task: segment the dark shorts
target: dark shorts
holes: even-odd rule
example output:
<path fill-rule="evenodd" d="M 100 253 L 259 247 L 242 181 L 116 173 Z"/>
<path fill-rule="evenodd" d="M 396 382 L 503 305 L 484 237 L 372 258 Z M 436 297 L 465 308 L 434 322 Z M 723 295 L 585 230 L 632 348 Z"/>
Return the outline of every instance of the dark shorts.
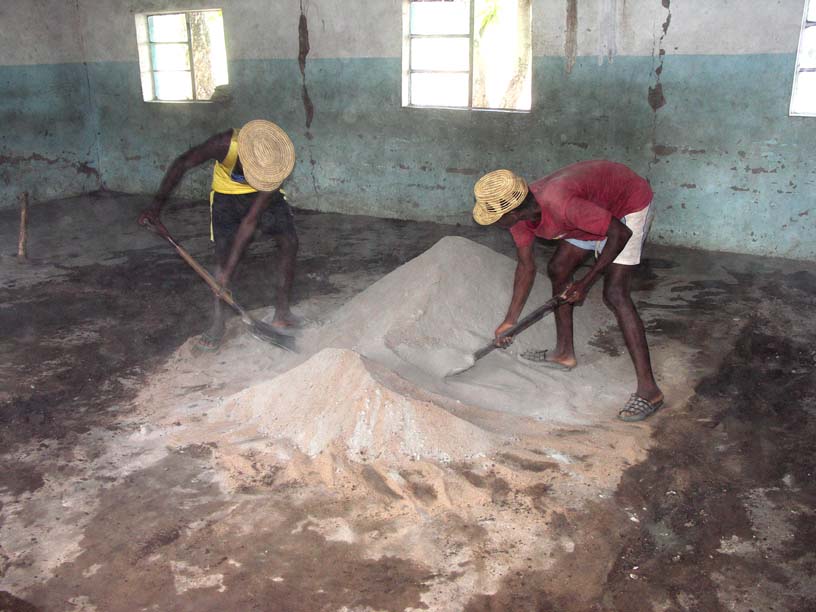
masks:
<path fill-rule="evenodd" d="M 250 209 L 258 193 L 232 195 L 215 192 L 213 196 L 212 213 L 213 234 L 217 256 L 221 259 L 228 256 L 231 248 L 233 239 L 243 219 Z M 276 192 L 268 206 L 262 214 L 258 228 L 262 233 L 273 236 L 278 236 L 287 234 L 296 235 L 293 213 L 289 204 L 281 192 Z"/>

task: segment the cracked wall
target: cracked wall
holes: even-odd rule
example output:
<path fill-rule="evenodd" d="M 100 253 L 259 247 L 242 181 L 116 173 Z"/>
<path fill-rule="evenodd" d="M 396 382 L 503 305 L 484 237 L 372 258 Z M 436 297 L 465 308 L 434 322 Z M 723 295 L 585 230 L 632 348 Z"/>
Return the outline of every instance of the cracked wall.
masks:
<path fill-rule="evenodd" d="M 80 35 L 79 13 L 74 2 L 55 3 L 42 1 L 7 0 L 0 5 L 0 22 L 15 26 L 0 28 L 0 82 L 4 90 L 0 103 L 0 207 L 16 207 L 18 193 L 28 191 L 33 201 L 76 194 L 99 188 L 98 162 L 95 121 Z"/>
<path fill-rule="evenodd" d="M 224 9 L 232 98 L 222 104 L 149 104 L 141 101 L 132 13 L 148 10 L 201 8 L 190 0 L 78 0 L 85 54 L 68 60 L 81 75 L 81 60 L 86 60 L 95 116 L 83 119 L 88 126 L 98 125 L 99 169 L 107 187 L 130 192 L 153 192 L 167 164 L 180 152 L 218 130 L 258 117 L 272 118 L 288 131 L 296 146 L 299 161 L 286 189 L 296 207 L 405 218 L 469 223 L 473 181 L 482 173 L 506 165 L 531 178 L 580 159 L 606 158 L 624 162 L 650 178 L 655 188 L 658 213 L 653 236 L 656 241 L 695 247 L 805 258 L 816 257 L 811 238 L 816 212 L 809 212 L 815 189 L 809 161 L 816 137 L 811 120 L 786 117 L 802 1 L 781 0 L 777 3 L 688 0 L 535 0 L 533 4 L 533 112 L 503 113 L 401 108 L 401 0 L 366 3 L 361 0 L 288 0 L 271 5 L 254 0 L 225 0 L 219 4 Z M 203 168 L 186 178 L 178 194 L 204 198 L 211 169 Z M 71 106 L 82 116 L 83 100 L 77 92 Z M 24 158 L 38 151 L 21 151 L 13 154 Z"/>

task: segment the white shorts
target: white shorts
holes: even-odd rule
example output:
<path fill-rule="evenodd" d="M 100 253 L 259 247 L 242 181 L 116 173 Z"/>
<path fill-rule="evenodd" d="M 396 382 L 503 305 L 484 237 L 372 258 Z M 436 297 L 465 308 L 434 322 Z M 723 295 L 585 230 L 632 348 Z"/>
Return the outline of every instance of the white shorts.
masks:
<path fill-rule="evenodd" d="M 623 265 L 636 265 L 640 263 L 643 249 L 649 232 L 654 215 L 651 205 L 647 205 L 644 209 L 627 215 L 619 220 L 631 230 L 632 234 L 624 248 L 612 263 Z M 602 252 L 607 240 L 597 241 L 585 241 L 574 239 L 565 239 L 571 244 L 585 250 L 594 250 L 596 258 Z"/>

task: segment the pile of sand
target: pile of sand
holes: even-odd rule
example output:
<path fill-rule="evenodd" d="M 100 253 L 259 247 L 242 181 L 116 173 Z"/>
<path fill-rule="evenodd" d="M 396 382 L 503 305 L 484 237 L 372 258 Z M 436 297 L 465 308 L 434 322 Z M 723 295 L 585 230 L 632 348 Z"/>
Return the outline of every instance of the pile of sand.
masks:
<path fill-rule="evenodd" d="M 521 334 L 509 350 L 495 351 L 460 376 L 445 378 L 449 371 L 468 363 L 471 353 L 491 340 L 511 297 L 515 261 L 462 238 L 445 238 L 426 252 L 382 278 L 331 314 L 323 325 L 303 335 L 300 356 L 264 347 L 268 358 L 256 354 L 239 338 L 219 354 L 193 358 L 182 352 L 144 400 L 175 394 L 180 400 L 164 417 L 165 427 L 149 433 L 172 445 L 205 444 L 214 449 L 228 488 L 271 487 L 275 495 L 309 507 L 332 507 L 299 523 L 329 540 L 341 539 L 361 547 L 368 558 L 405 557 L 428 568 L 429 575 L 448 577 L 430 582 L 423 601 L 434 610 L 462 609 L 473 594 L 496 591 L 511 572 L 530 567 L 545 568 L 556 551 L 573 551 L 576 543 L 559 535 L 550 525 L 587 501 L 612 495 L 623 467 L 641 459 L 647 430 L 615 422 L 615 413 L 635 383 L 628 356 L 611 357 L 588 345 L 597 330 L 614 322 L 595 290 L 585 305 L 576 310 L 576 346 L 580 367 L 568 373 L 545 369 L 519 358 L 526 349 L 552 348 L 555 338 L 552 316 Z M 528 311 L 549 299 L 550 283 L 539 276 L 528 302 Z M 206 388 L 196 400 L 187 389 Z"/>
<path fill-rule="evenodd" d="M 495 442 L 487 432 L 451 413 L 456 408 L 451 401 L 422 390 L 385 368 L 351 351 L 339 349 L 325 349 L 290 371 L 267 382 L 255 385 L 231 397 L 209 415 L 211 420 L 231 421 L 241 425 L 226 436 L 231 439 L 260 435 L 289 441 L 310 458 L 331 450 L 343 450 L 352 461 L 384 461 L 390 464 L 422 459 L 446 462 L 480 456 L 495 448 Z"/>
<path fill-rule="evenodd" d="M 525 416 L 553 423 L 583 423 L 612 417 L 633 387 L 634 377 L 629 360 L 604 358 L 588 343 L 597 330 L 615 320 L 597 297 L 575 310 L 575 343 L 581 368 L 567 374 L 522 360 L 525 351 L 552 348 L 555 344 L 554 319 L 550 316 L 518 336 L 508 350 L 496 350 L 463 374 L 446 379 L 446 375 L 470 363 L 473 352 L 491 342 L 494 329 L 503 321 L 510 300 L 516 262 L 484 246 L 461 237 L 445 237 L 425 252 L 379 280 L 338 309 L 322 327 L 308 337 L 305 344 L 316 350 L 328 347 L 347 348 L 385 366 L 422 387 L 484 409 Z M 546 302 L 552 294 L 548 278 L 538 275 L 523 315 Z"/>
<path fill-rule="evenodd" d="M 469 362 L 472 352 L 491 341 L 492 331 L 503 318 L 512 290 L 515 261 L 466 239 L 449 237 L 370 286 L 336 311 L 324 325 L 310 333 L 303 343 L 311 356 L 272 379 L 249 386 L 209 412 L 209 421 L 236 425 L 217 426 L 220 440 L 226 443 L 252 439 L 286 440 L 311 458 L 329 450 L 345 454 L 351 461 L 397 463 L 419 459 L 447 462 L 488 455 L 511 437 L 526 434 L 531 420 L 555 426 L 608 420 L 626 396 L 628 360 L 599 359 L 567 374 L 519 359 L 522 351 L 554 345 L 554 324 L 551 316 L 528 330 L 507 351 L 495 351 L 462 375 L 446 378 L 448 372 Z M 591 303 L 579 309 L 581 317 L 597 320 L 587 331 L 576 325 L 579 358 L 594 330 L 610 316 L 603 306 Z M 549 299 L 549 282 L 540 276 L 528 302 L 528 311 Z"/>
<path fill-rule="evenodd" d="M 316 334 L 316 346 L 348 348 L 397 370 L 403 370 L 410 366 L 437 379 L 443 378 L 453 370 L 468 363 L 468 356 L 491 340 L 493 331 L 503 319 L 511 297 L 515 262 L 481 245 L 461 237 L 445 237 L 424 253 L 385 276 L 337 310 Z M 519 337 L 511 350 L 513 354 L 546 344 L 552 336 L 548 326 L 542 325 L 530 329 Z M 548 300 L 549 282 L 540 277 L 528 301 L 527 312 Z"/>

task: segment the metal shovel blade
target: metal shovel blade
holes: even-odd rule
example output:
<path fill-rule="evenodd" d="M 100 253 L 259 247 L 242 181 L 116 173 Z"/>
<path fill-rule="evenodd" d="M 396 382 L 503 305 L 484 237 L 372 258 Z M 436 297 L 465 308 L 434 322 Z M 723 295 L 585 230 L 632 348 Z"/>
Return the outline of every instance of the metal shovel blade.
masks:
<path fill-rule="evenodd" d="M 292 352 L 296 352 L 295 337 L 281 333 L 272 326 L 256 319 L 251 319 L 249 326 L 249 330 L 251 334 L 260 340 L 267 342 L 287 351 Z"/>

